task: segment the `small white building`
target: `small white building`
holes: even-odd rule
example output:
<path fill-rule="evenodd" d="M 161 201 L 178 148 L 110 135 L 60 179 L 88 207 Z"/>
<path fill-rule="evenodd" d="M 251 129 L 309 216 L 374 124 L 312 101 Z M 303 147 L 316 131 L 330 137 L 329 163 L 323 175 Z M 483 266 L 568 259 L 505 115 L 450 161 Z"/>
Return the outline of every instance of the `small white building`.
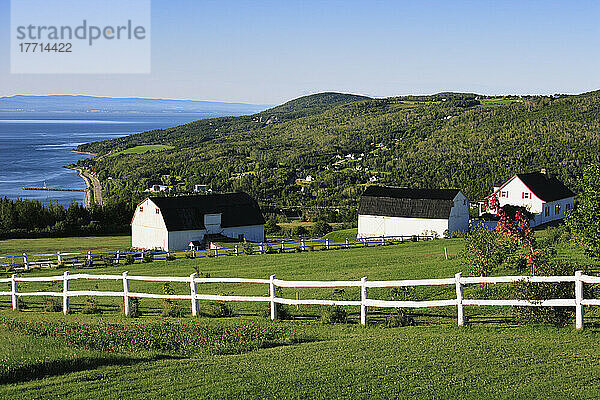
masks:
<path fill-rule="evenodd" d="M 360 199 L 358 214 L 358 237 L 399 236 L 428 235 L 436 235 L 441 238 L 446 234 L 469 231 L 469 202 L 465 195 L 458 189 L 415 189 L 395 187 L 369 186 Z"/>
<path fill-rule="evenodd" d="M 565 218 L 568 211 L 574 208 L 575 195 L 572 191 L 556 178 L 543 169 L 539 172 L 520 174 L 516 174 L 505 183 L 498 187 L 494 187 L 494 193 L 497 197 L 501 207 L 507 204 L 526 208 L 534 216 L 529 225 L 533 227 L 553 221 Z"/>
<path fill-rule="evenodd" d="M 148 189 L 144 191 L 147 192 L 159 192 L 166 191 L 171 189 L 171 187 L 166 185 L 161 185 L 155 184 L 157 185 L 153 185 Z"/>
<path fill-rule="evenodd" d="M 132 247 L 144 249 L 160 249 L 166 251 L 173 251 L 184 250 L 189 247 L 190 243 L 195 241 L 204 242 L 209 237 L 219 237 L 256 242 L 264 242 L 264 225 L 265 221 L 257 202 L 246 193 L 215 194 L 171 197 L 150 197 L 138 204 L 131 223 L 132 231 Z"/>

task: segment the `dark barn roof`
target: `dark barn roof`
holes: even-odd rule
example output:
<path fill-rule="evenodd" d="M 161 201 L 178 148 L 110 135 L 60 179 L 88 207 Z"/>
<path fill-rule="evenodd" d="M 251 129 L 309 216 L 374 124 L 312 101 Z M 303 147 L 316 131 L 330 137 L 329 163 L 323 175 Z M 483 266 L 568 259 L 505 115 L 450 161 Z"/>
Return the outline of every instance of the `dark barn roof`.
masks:
<path fill-rule="evenodd" d="M 546 202 L 551 202 L 557 200 L 576 196 L 573 192 L 555 177 L 541 172 L 533 172 L 535 173 L 517 174 L 516 175 L 537 197 Z"/>
<path fill-rule="evenodd" d="M 204 229 L 204 214 L 221 214 L 221 228 L 254 225 L 263 225 L 265 221 L 257 202 L 249 194 L 242 193 L 233 193 L 168 197 L 150 197 L 149 199 L 159 207 L 168 231 L 199 230 Z"/>
<path fill-rule="evenodd" d="M 438 219 L 447 219 L 450 215 L 451 210 L 454 205 L 453 200 L 460 191 L 457 189 L 416 189 L 393 187 L 369 186 L 360 198 L 358 215 L 368 215 L 417 218 Z"/>

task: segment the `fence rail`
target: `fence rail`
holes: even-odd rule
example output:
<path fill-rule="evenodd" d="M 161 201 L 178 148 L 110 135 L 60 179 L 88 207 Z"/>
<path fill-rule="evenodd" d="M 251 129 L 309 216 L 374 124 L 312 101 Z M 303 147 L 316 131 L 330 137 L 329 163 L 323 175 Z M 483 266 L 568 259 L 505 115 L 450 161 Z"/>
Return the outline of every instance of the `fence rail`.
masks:
<path fill-rule="evenodd" d="M 305 239 L 286 241 L 254 243 L 247 243 L 248 250 L 239 245 L 214 249 L 200 250 L 163 251 L 153 250 L 122 251 L 108 252 L 64 252 L 33 254 L 24 253 L 16 255 L 0 256 L 0 267 L 11 267 L 16 270 L 27 270 L 34 266 L 41 267 L 51 267 L 59 265 L 71 266 L 82 265 L 87 261 L 95 262 L 99 261 L 104 262 L 108 259 L 117 264 L 126 260 L 128 256 L 133 256 L 134 260 L 144 261 L 145 255 L 151 254 L 154 260 L 163 260 L 189 258 L 202 258 L 224 256 L 237 256 L 243 254 L 247 251 L 253 254 L 264 254 L 268 252 L 290 252 L 298 249 L 305 251 L 310 248 L 319 249 L 325 249 L 357 247 L 366 247 L 376 245 L 384 245 L 392 243 L 402 243 L 408 241 L 431 240 L 434 236 L 385 236 L 362 238 L 323 239 Z"/>
<path fill-rule="evenodd" d="M 600 277 L 584 275 L 581 271 L 576 271 L 574 276 L 513 276 L 491 277 L 463 277 L 460 272 L 452 278 L 411 280 L 370 281 L 365 277 L 358 281 L 295 281 L 276 279 L 274 275 L 267 279 L 229 278 L 199 278 L 195 273 L 187 277 L 131 276 L 126 272 L 116 275 L 69 274 L 66 270 L 62 276 L 42 277 L 20 277 L 14 274 L 9 278 L 0 279 L 0 283 L 10 283 L 10 292 L 0 292 L 0 296 L 11 296 L 13 310 L 19 310 L 19 297 L 32 296 L 51 296 L 63 298 L 63 313 L 69 314 L 69 298 L 77 296 L 106 296 L 123 298 L 125 315 L 130 315 L 130 298 L 173 299 L 190 300 L 192 315 L 198 316 L 199 300 L 249 302 L 270 302 L 270 315 L 273 320 L 277 319 L 277 304 L 299 305 L 360 306 L 360 324 L 367 325 L 367 307 L 400 308 L 457 307 L 457 324 L 462 327 L 465 322 L 464 306 L 508 306 L 531 307 L 575 307 L 576 316 L 575 323 L 577 329 L 583 329 L 584 306 L 600 305 L 600 299 L 584 299 L 584 284 L 593 284 L 600 283 Z M 554 283 L 574 283 L 574 298 L 537 300 L 464 299 L 464 286 L 471 284 L 494 284 L 511 282 Z M 430 286 L 441 285 L 454 285 L 456 290 L 456 297 L 451 299 L 419 301 L 403 301 L 381 300 L 368 298 L 368 288 Z M 296 299 L 277 297 L 276 287 L 300 288 L 360 287 L 360 300 Z M 269 284 L 269 296 L 241 296 L 198 294 L 198 285 L 208 283 Z M 130 292 L 129 287 L 130 281 L 173 282 L 190 283 L 190 294 L 180 295 Z M 123 291 L 69 291 L 69 282 L 81 279 L 122 280 Z M 18 292 L 18 282 L 51 282 L 63 281 L 63 292 Z"/>

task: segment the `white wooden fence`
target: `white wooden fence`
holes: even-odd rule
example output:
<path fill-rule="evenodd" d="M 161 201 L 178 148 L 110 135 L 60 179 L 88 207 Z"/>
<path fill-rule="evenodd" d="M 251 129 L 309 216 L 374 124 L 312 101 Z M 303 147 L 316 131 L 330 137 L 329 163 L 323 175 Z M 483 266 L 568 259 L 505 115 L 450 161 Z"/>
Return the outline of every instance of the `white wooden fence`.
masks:
<path fill-rule="evenodd" d="M 186 250 L 170 252 L 159 250 L 116 251 L 112 252 L 62 252 L 38 254 L 32 254 L 24 253 L 16 255 L 0 256 L 0 267 L 9 267 L 19 270 L 27 270 L 34 266 L 41 267 L 53 267 L 59 265 L 82 265 L 86 260 L 94 262 L 104 262 L 108 259 L 117 264 L 125 261 L 128 256 L 133 256 L 135 261 L 143 261 L 146 254 L 151 254 L 154 260 L 160 260 L 190 258 L 200 258 L 224 256 L 236 256 L 244 254 L 244 247 L 236 244 L 232 246 L 216 249 L 192 251 Z M 265 254 L 270 249 L 274 252 L 289 252 L 298 250 L 305 251 L 310 248 L 327 250 L 338 248 L 363 247 L 396 243 L 402 243 L 408 241 L 429 240 L 435 238 L 432 236 L 382 236 L 378 237 L 331 239 L 305 239 L 265 243 L 247 243 L 253 254 Z"/>
<path fill-rule="evenodd" d="M 49 296 L 62 297 L 64 314 L 69 313 L 69 298 L 79 296 L 99 296 L 122 297 L 124 301 L 124 314 L 130 315 L 130 298 L 174 299 L 191 300 L 192 316 L 198 316 L 199 300 L 218 301 L 269 302 L 271 319 L 277 319 L 277 304 L 304 305 L 360 306 L 361 324 L 367 325 L 367 307 L 400 308 L 418 308 L 456 306 L 458 325 L 462 326 L 465 322 L 464 306 L 494 306 L 575 307 L 576 315 L 576 329 L 583 329 L 583 306 L 600 305 L 600 299 L 583 299 L 583 284 L 600 284 L 600 277 L 584 275 L 581 271 L 575 272 L 574 276 L 513 276 L 491 277 L 462 277 L 460 272 L 452 278 L 412 280 L 369 281 L 364 277 L 358 281 L 291 281 L 276 279 L 274 275 L 267 279 L 227 278 L 198 278 L 195 273 L 187 277 L 130 276 L 127 271 L 119 275 L 70 274 L 66 271 L 62 276 L 42 277 L 20 277 L 13 275 L 9 278 L 0 279 L 0 283 L 10 283 L 11 290 L 7 292 L 0 292 L 0 296 L 11 296 L 13 310 L 19 310 L 19 297 L 32 296 Z M 471 284 L 493 284 L 519 282 L 549 283 L 573 282 L 575 298 L 570 299 L 526 300 L 486 300 L 464 299 L 463 286 Z M 413 301 L 395 301 L 371 299 L 367 296 L 368 288 L 434 286 L 453 285 L 456 289 L 456 298 L 445 300 Z M 300 288 L 359 287 L 361 295 L 360 300 L 289 299 L 276 296 L 276 287 Z M 269 285 L 269 296 L 239 296 L 198 294 L 198 284 L 225 283 L 262 284 Z M 190 294 L 179 295 L 157 294 L 130 292 L 129 281 L 179 282 L 190 284 Z M 69 291 L 69 281 L 80 279 L 105 280 L 122 281 L 123 291 Z M 18 292 L 18 282 L 51 282 L 63 281 L 63 292 Z"/>

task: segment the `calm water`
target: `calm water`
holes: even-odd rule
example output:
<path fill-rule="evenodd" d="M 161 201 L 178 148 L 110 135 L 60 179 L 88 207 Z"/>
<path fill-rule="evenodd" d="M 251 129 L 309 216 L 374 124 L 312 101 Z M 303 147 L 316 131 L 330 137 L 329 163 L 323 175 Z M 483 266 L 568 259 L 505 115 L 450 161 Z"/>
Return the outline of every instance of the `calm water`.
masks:
<path fill-rule="evenodd" d="M 59 202 L 65 204 L 75 201 L 83 203 L 84 192 L 76 192 L 25 191 L 21 188 L 25 186 L 36 187 L 46 187 L 84 189 L 86 185 L 76 172 L 62 167 L 90 156 L 70 152 L 79 144 L 118 137 L 159 128 L 165 128 L 190 122 L 200 118 L 193 115 L 123 117 L 119 116 L 85 117 L 77 119 L 53 119 L 48 117 L 32 119 L 25 119 L 21 116 L 0 116 L 0 197 L 31 199 L 40 201 L 46 204 L 50 202 Z"/>

